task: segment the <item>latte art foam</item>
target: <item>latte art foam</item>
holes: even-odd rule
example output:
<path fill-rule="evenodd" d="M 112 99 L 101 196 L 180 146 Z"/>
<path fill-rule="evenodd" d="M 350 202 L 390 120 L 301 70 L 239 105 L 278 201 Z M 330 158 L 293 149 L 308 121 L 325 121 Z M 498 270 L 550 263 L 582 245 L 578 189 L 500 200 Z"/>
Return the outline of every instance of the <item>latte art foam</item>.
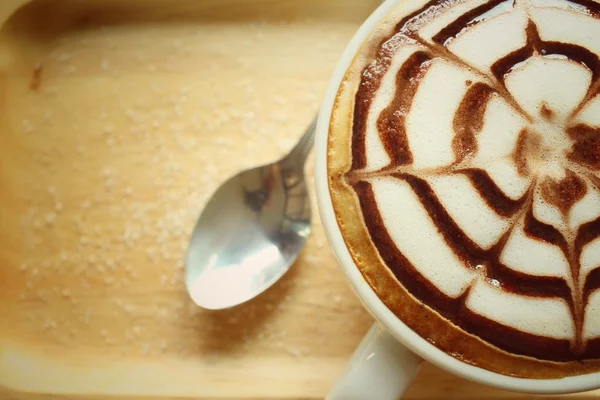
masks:
<path fill-rule="evenodd" d="M 558 376 L 600 369 L 600 3 L 593 0 L 435 0 L 403 2 L 382 22 L 350 68 L 339 91 L 330 129 L 328 162 L 331 192 L 341 231 L 362 274 L 388 306 L 415 331 L 449 353 L 468 362 L 503 373 L 521 376 Z"/>

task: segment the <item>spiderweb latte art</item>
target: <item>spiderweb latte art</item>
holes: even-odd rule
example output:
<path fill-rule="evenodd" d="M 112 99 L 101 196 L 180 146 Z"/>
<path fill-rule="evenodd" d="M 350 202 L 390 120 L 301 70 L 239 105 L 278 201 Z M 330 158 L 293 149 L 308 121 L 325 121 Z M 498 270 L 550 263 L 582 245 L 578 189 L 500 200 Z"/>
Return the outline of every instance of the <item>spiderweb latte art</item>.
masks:
<path fill-rule="evenodd" d="M 366 42 L 340 86 L 330 126 L 328 153 L 329 186 L 340 229 L 357 266 L 384 303 L 415 331 L 446 352 L 469 363 L 506 374 L 530 377 L 556 377 L 600 370 L 600 3 L 593 0 L 423 0 L 401 2 Z"/>

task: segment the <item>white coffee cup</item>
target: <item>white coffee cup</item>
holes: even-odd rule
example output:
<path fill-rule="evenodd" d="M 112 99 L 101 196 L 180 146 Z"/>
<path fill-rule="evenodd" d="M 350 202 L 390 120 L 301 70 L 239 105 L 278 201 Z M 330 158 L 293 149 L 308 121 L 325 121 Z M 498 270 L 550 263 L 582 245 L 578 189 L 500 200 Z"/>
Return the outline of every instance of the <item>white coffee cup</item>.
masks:
<path fill-rule="evenodd" d="M 345 50 L 330 82 L 319 117 L 316 138 L 316 189 L 320 215 L 330 244 L 341 268 L 356 293 L 377 321 L 362 341 L 339 379 L 327 397 L 331 400 L 390 400 L 400 398 L 416 375 L 423 360 L 429 361 L 437 366 L 466 379 L 511 391 L 545 394 L 557 394 L 578 392 L 600 388 L 600 372 L 557 379 L 528 379 L 506 376 L 467 364 L 445 353 L 412 331 L 387 308 L 367 283 L 353 261 L 337 224 L 327 182 L 327 168 L 326 163 L 328 127 L 336 94 L 345 73 L 360 47 L 381 19 L 402 0 L 387 0 L 361 26 Z"/>

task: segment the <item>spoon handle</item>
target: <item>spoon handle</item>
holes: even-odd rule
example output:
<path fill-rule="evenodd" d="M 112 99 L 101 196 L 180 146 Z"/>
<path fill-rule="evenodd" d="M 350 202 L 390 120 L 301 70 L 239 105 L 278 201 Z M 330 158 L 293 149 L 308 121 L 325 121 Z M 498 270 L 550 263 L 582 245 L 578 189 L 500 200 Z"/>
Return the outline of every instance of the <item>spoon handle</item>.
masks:
<path fill-rule="evenodd" d="M 290 152 L 284 159 L 283 163 L 290 168 L 298 168 L 302 169 L 306 159 L 312 148 L 314 143 L 315 132 L 318 115 L 317 113 L 298 142 Z"/>

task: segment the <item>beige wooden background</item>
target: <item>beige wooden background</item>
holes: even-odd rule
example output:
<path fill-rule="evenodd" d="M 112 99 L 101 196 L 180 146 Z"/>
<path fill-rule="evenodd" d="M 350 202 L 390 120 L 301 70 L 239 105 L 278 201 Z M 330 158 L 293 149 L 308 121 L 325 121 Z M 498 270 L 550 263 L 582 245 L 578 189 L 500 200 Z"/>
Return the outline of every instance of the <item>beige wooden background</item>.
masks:
<path fill-rule="evenodd" d="M 334 65 L 352 34 L 377 4 L 379 0 L 217 0 L 81 1 L 39 0 L 14 13 L 20 0 L 0 3 L 0 20 L 7 20 L 0 36 L 0 398 L 78 398 L 321 399 L 372 322 L 349 290 L 328 249 L 315 207 L 312 237 L 299 260 L 281 282 L 260 297 L 232 311 L 212 312 L 197 309 L 186 296 L 182 280 L 185 243 L 203 203 L 222 180 L 240 169 L 275 159 L 289 150 L 318 107 Z M 426 364 L 407 394 L 409 399 L 531 399 L 466 382 Z M 598 398 L 600 391 L 577 397 Z"/>

